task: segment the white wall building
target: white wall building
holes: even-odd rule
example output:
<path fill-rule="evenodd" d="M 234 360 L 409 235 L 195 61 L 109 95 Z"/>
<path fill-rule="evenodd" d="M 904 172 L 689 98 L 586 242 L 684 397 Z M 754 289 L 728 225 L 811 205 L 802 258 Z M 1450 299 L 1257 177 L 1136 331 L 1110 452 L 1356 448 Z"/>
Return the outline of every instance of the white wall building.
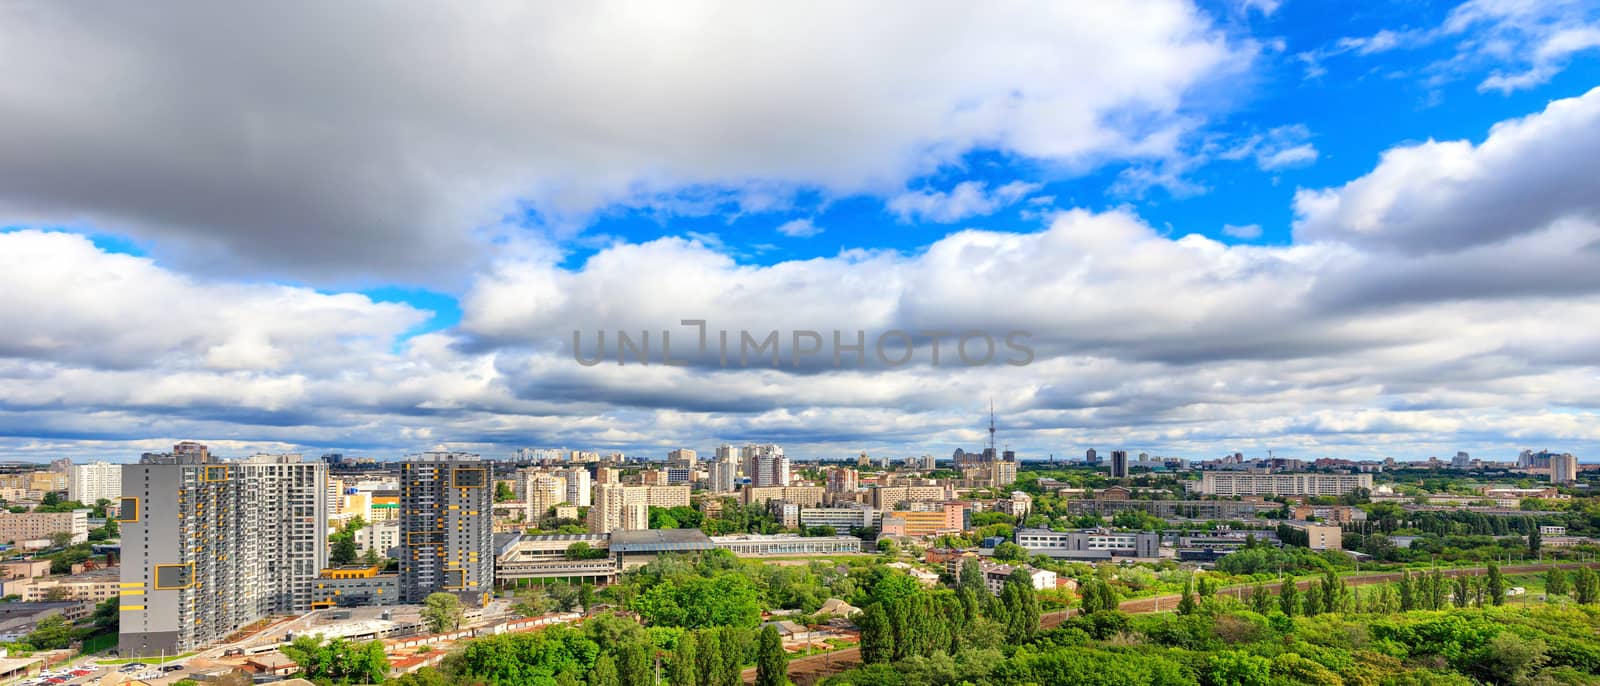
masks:
<path fill-rule="evenodd" d="M 120 497 L 122 493 L 121 474 L 123 465 L 100 461 L 91 463 L 71 465 L 68 487 L 68 498 L 91 506 L 100 499 L 114 500 Z"/>

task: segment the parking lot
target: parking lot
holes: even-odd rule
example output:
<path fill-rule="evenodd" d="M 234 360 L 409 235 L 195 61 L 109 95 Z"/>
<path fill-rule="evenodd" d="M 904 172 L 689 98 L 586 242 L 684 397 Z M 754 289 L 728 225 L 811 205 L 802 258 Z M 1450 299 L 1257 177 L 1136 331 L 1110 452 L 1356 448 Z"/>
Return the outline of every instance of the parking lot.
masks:
<path fill-rule="evenodd" d="M 187 669 L 183 665 L 170 664 L 163 667 L 144 663 L 132 663 L 118 666 L 92 666 L 84 665 L 43 671 L 37 676 L 17 682 L 14 686 L 57 686 L 95 684 L 108 674 L 119 673 L 130 679 L 154 682 L 158 681 L 167 682 L 174 681 L 184 676 Z"/>

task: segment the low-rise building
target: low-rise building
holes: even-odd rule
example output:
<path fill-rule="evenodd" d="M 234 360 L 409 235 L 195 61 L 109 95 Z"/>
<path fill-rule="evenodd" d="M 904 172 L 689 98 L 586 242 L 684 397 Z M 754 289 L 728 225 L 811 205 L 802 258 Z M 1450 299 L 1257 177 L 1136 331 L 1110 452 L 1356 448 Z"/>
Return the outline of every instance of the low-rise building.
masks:
<path fill-rule="evenodd" d="M 323 569 L 313 584 L 312 609 L 339 607 L 377 606 L 399 604 L 400 591 L 399 574 L 381 572 L 381 566 L 362 566 L 358 565 Z"/>
<path fill-rule="evenodd" d="M 1303 533 L 1306 538 L 1306 547 L 1315 550 L 1342 550 L 1342 530 L 1340 526 L 1298 521 L 1291 521 L 1284 524 L 1297 531 Z"/>
<path fill-rule="evenodd" d="M 798 523 L 807 527 L 830 526 L 837 531 L 844 532 L 856 528 L 878 528 L 881 524 L 882 512 L 870 507 L 863 506 L 859 507 L 814 507 L 800 508 L 798 514 Z"/>
<path fill-rule="evenodd" d="M 729 550 L 738 556 L 760 556 L 783 555 L 862 553 L 862 540 L 852 536 L 805 537 L 789 534 L 770 535 L 740 534 L 735 535 L 710 537 L 715 547 Z"/>
<path fill-rule="evenodd" d="M 71 544 L 87 542 L 89 509 L 68 512 L 37 512 L 15 513 L 0 510 L 0 542 L 12 542 L 24 548 L 37 549 L 50 546 L 53 535 L 61 533 L 71 534 Z"/>
<path fill-rule="evenodd" d="M 1114 557 L 1126 557 L 1152 559 L 1160 557 L 1160 535 L 1154 532 L 1120 532 L 1103 529 L 1060 532 L 1044 529 L 1017 529 L 1015 536 L 1016 543 L 1033 554 L 1041 554 L 1063 559 L 1108 560 Z"/>
<path fill-rule="evenodd" d="M 1047 590 L 1056 588 L 1057 578 L 1056 572 L 1025 566 L 1016 566 L 984 562 L 982 568 L 986 587 L 992 595 L 998 596 L 1003 589 L 1006 582 L 1017 568 L 1023 570 L 1029 577 L 1032 587 L 1036 590 Z"/>
<path fill-rule="evenodd" d="M 746 485 L 741 493 L 744 505 L 757 504 L 764 504 L 773 500 L 781 500 L 796 504 L 802 507 L 816 507 L 822 504 L 825 493 L 822 486 L 758 486 Z"/>

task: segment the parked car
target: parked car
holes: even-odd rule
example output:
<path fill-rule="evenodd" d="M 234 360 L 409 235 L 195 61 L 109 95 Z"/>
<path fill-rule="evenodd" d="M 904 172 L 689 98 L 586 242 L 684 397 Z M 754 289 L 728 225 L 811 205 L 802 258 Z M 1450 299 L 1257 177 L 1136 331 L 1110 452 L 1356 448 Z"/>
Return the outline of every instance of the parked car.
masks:
<path fill-rule="evenodd" d="M 161 672 L 169 672 L 182 671 L 185 667 L 179 664 L 172 664 L 168 665 L 161 666 Z"/>

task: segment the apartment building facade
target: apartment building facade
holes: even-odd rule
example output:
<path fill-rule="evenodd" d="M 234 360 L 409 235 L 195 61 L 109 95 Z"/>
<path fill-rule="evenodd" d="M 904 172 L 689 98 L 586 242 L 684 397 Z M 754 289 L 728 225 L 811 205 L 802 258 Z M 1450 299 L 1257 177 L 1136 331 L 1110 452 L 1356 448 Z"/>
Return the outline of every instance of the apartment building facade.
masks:
<path fill-rule="evenodd" d="M 464 453 L 432 452 L 407 457 L 401 464 L 400 505 L 402 548 L 400 563 L 400 601 L 419 604 L 434 592 L 454 593 L 471 605 L 483 605 L 493 588 L 494 570 L 491 479 L 489 465 L 476 455 Z"/>
<path fill-rule="evenodd" d="M 1362 489 L 1371 489 L 1373 485 L 1372 474 L 1277 473 L 1268 474 L 1206 471 L 1197 486 L 1190 486 L 1196 493 L 1217 496 L 1254 495 L 1292 496 L 1340 496 Z"/>
<path fill-rule="evenodd" d="M 126 657 L 177 653 L 215 642 L 269 614 L 304 612 L 310 606 L 313 580 L 327 561 L 327 516 L 326 463 L 301 460 L 299 455 L 256 456 L 243 461 L 218 462 L 199 444 L 179 444 L 182 449 L 165 456 L 148 456 L 137 465 L 124 465 L 117 516 L 122 536 L 119 652 Z"/>
<path fill-rule="evenodd" d="M 121 465 L 102 461 L 72 465 L 69 472 L 68 498 L 91 506 L 101 499 L 114 500 L 121 496 Z"/>

